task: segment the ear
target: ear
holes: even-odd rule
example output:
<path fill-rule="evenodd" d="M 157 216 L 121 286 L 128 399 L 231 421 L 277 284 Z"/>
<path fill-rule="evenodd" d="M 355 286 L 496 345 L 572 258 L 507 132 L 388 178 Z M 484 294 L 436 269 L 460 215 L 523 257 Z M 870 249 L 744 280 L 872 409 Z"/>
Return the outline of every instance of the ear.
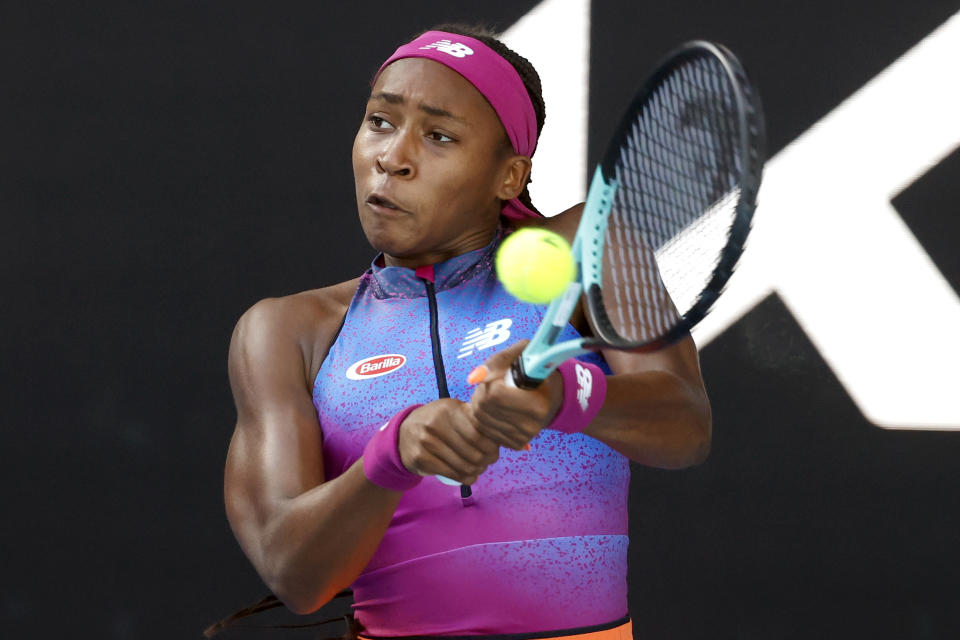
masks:
<path fill-rule="evenodd" d="M 530 158 L 526 156 L 518 155 L 510 155 L 504 162 L 500 183 L 496 195 L 500 200 L 510 200 L 518 196 L 523 190 L 527 184 L 532 165 Z"/>

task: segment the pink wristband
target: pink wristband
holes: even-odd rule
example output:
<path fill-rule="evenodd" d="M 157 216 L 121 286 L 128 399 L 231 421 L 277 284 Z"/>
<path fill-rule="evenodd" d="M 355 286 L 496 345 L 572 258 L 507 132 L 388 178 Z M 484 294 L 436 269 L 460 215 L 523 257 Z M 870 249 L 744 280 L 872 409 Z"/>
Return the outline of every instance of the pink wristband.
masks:
<path fill-rule="evenodd" d="M 604 402 L 607 384 L 603 371 L 598 366 L 571 358 L 560 364 L 557 368 L 562 377 L 564 389 L 563 402 L 557 414 L 547 428 L 570 434 L 582 431 L 598 413 Z"/>
<path fill-rule="evenodd" d="M 405 418 L 414 410 L 422 405 L 416 404 L 404 409 L 395 415 L 379 430 L 374 434 L 367 444 L 362 457 L 364 473 L 371 482 L 383 488 L 401 492 L 412 488 L 421 482 L 422 477 L 409 471 L 403 464 L 399 452 L 399 429 Z"/>

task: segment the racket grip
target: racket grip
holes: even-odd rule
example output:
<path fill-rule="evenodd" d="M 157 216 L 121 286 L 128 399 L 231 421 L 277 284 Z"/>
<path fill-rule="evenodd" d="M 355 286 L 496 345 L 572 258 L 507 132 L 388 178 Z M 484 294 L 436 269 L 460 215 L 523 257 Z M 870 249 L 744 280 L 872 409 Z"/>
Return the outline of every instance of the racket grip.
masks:
<path fill-rule="evenodd" d="M 544 379 L 533 378 L 527 375 L 524 369 L 522 354 L 511 366 L 509 374 L 505 376 L 506 383 L 510 386 L 517 388 L 529 390 L 536 389 L 543 383 Z"/>
<path fill-rule="evenodd" d="M 513 388 L 532 389 L 538 387 L 542 381 L 535 381 L 535 384 L 525 386 L 518 384 L 517 380 L 532 380 L 522 373 L 522 364 L 518 359 L 511 367 L 504 379 L 506 386 Z M 488 370 L 483 364 L 472 370 L 467 379 L 468 384 L 473 385 L 483 382 L 488 374 Z M 521 373 L 517 373 L 518 369 Z"/>

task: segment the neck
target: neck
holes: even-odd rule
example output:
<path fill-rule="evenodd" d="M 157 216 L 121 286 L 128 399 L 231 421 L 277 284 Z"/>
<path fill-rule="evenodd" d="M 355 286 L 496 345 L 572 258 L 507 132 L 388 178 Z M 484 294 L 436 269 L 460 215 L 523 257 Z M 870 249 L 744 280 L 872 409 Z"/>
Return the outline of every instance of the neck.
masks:
<path fill-rule="evenodd" d="M 413 268 L 440 263 L 460 255 L 486 247 L 493 239 L 499 227 L 499 223 L 491 229 L 478 230 L 467 235 L 461 237 L 448 245 L 431 250 L 409 255 L 400 256 L 383 253 L 385 266 Z"/>

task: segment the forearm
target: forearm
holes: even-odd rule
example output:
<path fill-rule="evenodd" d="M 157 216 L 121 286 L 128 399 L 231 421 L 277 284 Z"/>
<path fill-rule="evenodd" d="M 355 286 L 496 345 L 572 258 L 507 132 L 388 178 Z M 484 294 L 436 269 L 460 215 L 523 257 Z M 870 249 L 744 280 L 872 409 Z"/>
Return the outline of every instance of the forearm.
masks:
<path fill-rule="evenodd" d="M 247 550 L 261 576 L 274 593 L 292 610 L 301 613 L 311 612 L 326 603 L 338 592 L 350 584 L 368 563 L 383 537 L 402 494 L 376 486 L 366 479 L 361 461 L 351 466 L 344 474 L 294 497 L 277 500 L 269 516 L 261 525 L 255 549 Z"/>
<path fill-rule="evenodd" d="M 711 421 L 710 406 L 702 386 L 694 384 L 667 370 L 648 370 L 639 372 L 607 376 L 607 397 L 603 407 L 583 433 L 598 439 L 634 461 L 648 466 L 671 469 L 682 468 L 701 463 L 709 453 L 711 433 Z"/>

